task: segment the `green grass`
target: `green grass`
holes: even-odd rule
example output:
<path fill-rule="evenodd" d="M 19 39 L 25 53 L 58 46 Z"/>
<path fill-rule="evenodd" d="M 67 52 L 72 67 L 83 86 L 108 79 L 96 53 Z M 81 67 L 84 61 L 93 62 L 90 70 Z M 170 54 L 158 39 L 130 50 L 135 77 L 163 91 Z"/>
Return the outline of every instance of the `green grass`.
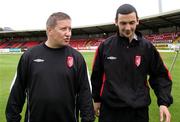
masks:
<path fill-rule="evenodd" d="M 0 122 L 6 122 L 5 117 L 5 109 L 7 101 L 9 94 L 9 89 L 10 85 L 15 73 L 20 55 L 11 54 L 11 55 L 0 54 Z M 179 110 L 180 102 L 180 95 L 178 90 L 180 89 L 180 82 L 179 84 L 180 78 L 180 54 L 177 59 L 171 74 L 173 79 L 173 85 L 172 94 L 174 98 L 174 102 L 172 106 L 171 105 L 170 110 L 172 117 L 172 122 L 180 122 L 180 108 Z M 156 103 L 156 98 L 154 94 L 151 89 L 151 93 L 152 103 L 150 106 L 149 112 L 150 114 L 150 122 L 158 122 L 159 120 L 159 111 L 158 107 Z M 161 53 L 161 55 L 164 61 L 168 68 L 170 68 L 172 61 L 174 57 L 175 53 Z M 82 53 L 84 56 L 90 72 L 90 74 L 92 70 L 92 66 L 94 55 L 94 53 L 89 53 Z"/>
<path fill-rule="evenodd" d="M 10 89 L 9 90 L 10 86 L 10 85 L 16 71 L 17 65 L 20 55 L 18 55 L 0 54 L 0 116 L 1 122 L 5 122 L 5 113 L 4 115 L 5 111 L 6 103 L 8 98 Z"/>

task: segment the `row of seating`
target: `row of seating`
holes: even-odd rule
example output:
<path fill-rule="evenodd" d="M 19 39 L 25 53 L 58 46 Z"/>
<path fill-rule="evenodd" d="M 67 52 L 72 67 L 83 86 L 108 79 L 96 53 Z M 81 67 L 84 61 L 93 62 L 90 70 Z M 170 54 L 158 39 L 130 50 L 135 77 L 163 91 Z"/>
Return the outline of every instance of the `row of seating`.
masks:
<path fill-rule="evenodd" d="M 95 47 L 99 46 L 100 43 L 104 40 L 106 39 L 103 38 L 99 38 L 95 39 L 86 39 L 88 40 L 85 39 L 71 40 L 70 43 L 71 46 L 77 49 L 80 49 L 84 47 L 91 47 L 95 46 Z"/>
<path fill-rule="evenodd" d="M 70 41 L 70 45 L 73 47 L 78 49 L 86 47 L 97 46 L 105 39 L 99 38 L 101 39 L 96 38 L 98 39 L 86 39 L 88 40 L 84 39 L 74 39 Z M 11 40 L 13 41 L 6 41 L 2 42 L 1 40 L 0 44 L 0 48 L 29 48 L 41 43 L 43 41 L 35 41 L 21 42 L 15 41 Z"/>
<path fill-rule="evenodd" d="M 164 42 L 165 43 L 172 43 L 173 41 L 174 40 L 178 37 L 180 36 L 180 32 L 176 32 L 178 33 L 169 33 L 157 34 L 145 35 L 145 38 L 153 42 L 154 43 L 160 43 L 158 42 L 162 43 Z"/>
<path fill-rule="evenodd" d="M 8 41 L 6 42 L 1 42 L 0 44 L 0 48 L 29 48 L 34 46 L 42 42 L 37 41 L 33 41 L 23 42 L 12 41 Z"/>
<path fill-rule="evenodd" d="M 29 41 L 18 41 L 18 39 L 13 39 L 11 40 L 5 39 L 0 41 L 0 48 L 29 48 L 41 43 L 42 41 L 35 40 Z M 70 41 L 70 45 L 75 48 L 78 49 L 89 49 L 89 47 L 95 47 L 99 46 L 100 43 L 106 39 L 104 38 L 94 38 L 92 39 L 73 39 Z M 145 35 L 145 38 L 151 41 L 153 42 L 151 43 L 173 43 L 173 40 L 176 40 L 179 36 L 180 38 L 180 32 L 176 33 L 169 33 L 157 34 Z"/>

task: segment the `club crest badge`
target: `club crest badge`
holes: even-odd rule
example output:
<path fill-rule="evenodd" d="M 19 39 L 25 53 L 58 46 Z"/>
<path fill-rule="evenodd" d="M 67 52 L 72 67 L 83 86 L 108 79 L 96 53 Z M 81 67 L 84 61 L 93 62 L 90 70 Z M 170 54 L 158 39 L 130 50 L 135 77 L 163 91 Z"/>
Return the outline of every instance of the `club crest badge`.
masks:
<path fill-rule="evenodd" d="M 74 62 L 74 60 L 72 56 L 68 56 L 67 59 L 67 65 L 69 68 L 73 66 Z"/>
<path fill-rule="evenodd" d="M 141 56 L 137 55 L 136 57 L 135 55 L 135 65 L 138 67 L 141 63 Z"/>

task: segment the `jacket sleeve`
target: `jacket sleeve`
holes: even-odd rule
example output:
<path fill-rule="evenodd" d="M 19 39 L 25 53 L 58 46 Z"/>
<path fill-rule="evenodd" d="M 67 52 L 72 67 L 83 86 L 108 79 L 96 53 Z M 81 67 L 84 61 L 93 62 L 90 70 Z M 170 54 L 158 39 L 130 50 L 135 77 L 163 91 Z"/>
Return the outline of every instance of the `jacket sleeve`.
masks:
<path fill-rule="evenodd" d="M 95 116 L 94 118 L 94 113 L 92 97 L 90 88 L 89 79 L 88 77 L 86 64 L 83 57 L 81 57 L 78 61 L 78 70 L 77 77 L 79 78 L 77 78 L 79 82 L 79 88 L 78 99 L 77 103 L 80 110 L 80 112 L 81 122 L 94 122 Z"/>
<path fill-rule="evenodd" d="M 25 78 L 26 80 L 27 66 L 24 56 L 25 55 L 22 55 L 19 61 L 19 62 L 17 70 L 17 75 L 15 79 L 15 81 L 10 92 L 10 93 L 7 104 L 6 109 L 6 113 L 5 111 L 7 122 L 20 122 L 21 118 L 21 115 L 20 114 L 22 110 L 25 100 L 26 96 L 25 91 L 26 87 Z"/>
<path fill-rule="evenodd" d="M 103 50 L 103 45 L 101 44 L 96 51 L 93 64 L 92 72 L 91 77 L 92 93 L 94 101 L 95 102 L 101 102 L 100 95 L 100 93 L 103 81 L 103 74 L 104 70 L 103 65 L 103 61 L 102 56 L 103 58 L 103 53 L 102 48 Z"/>
<path fill-rule="evenodd" d="M 157 101 L 158 105 L 164 105 L 169 106 L 173 103 L 173 99 L 171 95 L 172 84 L 172 80 L 169 72 L 162 60 L 159 53 L 158 52 L 154 46 L 152 46 L 151 54 L 150 69 L 150 75 L 149 82 L 157 97 Z"/>

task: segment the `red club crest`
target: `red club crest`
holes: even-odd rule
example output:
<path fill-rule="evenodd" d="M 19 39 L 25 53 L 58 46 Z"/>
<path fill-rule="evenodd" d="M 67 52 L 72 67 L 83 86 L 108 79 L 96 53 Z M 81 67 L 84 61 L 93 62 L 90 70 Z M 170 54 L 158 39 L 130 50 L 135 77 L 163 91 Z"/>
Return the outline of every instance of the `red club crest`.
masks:
<path fill-rule="evenodd" d="M 72 56 L 68 56 L 67 59 L 67 65 L 69 68 L 73 66 L 74 62 L 73 57 Z"/>
<path fill-rule="evenodd" d="M 135 63 L 137 67 L 140 65 L 141 61 L 141 56 L 137 55 L 136 57 L 135 55 Z"/>

